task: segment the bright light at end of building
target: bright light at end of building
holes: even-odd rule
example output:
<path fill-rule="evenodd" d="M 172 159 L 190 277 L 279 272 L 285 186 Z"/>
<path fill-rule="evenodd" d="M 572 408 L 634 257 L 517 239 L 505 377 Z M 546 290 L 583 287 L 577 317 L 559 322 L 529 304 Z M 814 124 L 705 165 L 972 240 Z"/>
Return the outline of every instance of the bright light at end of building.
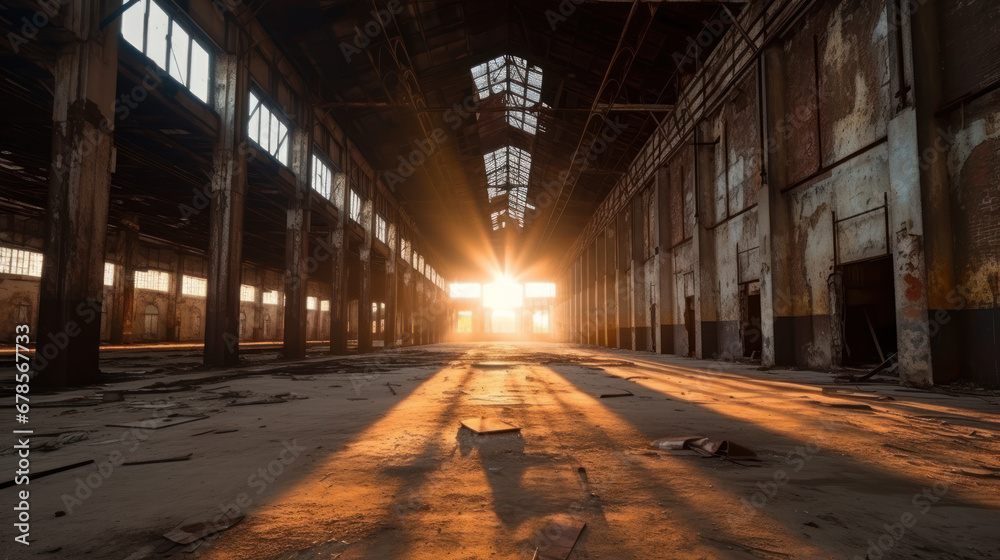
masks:
<path fill-rule="evenodd" d="M 507 310 L 521 308 L 523 305 L 523 287 L 521 284 L 514 282 L 506 276 L 500 276 L 495 283 L 484 285 L 484 298 L 483 305 L 488 308 Z"/>

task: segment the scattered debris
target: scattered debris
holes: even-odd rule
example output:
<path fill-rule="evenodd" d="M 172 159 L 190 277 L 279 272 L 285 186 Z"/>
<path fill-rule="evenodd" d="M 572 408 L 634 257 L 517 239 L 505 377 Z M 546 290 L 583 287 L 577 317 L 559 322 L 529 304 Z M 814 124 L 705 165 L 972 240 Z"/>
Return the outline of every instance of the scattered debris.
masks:
<path fill-rule="evenodd" d="M 756 551 L 780 556 L 791 557 L 792 555 L 785 553 L 766 549 L 744 544 L 709 537 L 702 535 L 700 535 L 703 539 L 714 542 L 743 549 L 746 552 L 751 552 Z"/>
<path fill-rule="evenodd" d="M 69 465 L 48 470 L 31 474 L 31 479 L 33 480 L 73 469 L 94 463 L 93 459 Z M 11 487 L 15 485 L 15 480 L 11 480 L 0 484 L 0 489 Z"/>
<path fill-rule="evenodd" d="M 824 402 L 818 401 L 809 401 L 816 405 L 831 408 L 835 408 L 857 410 L 873 410 L 872 407 L 866 404 L 833 403 Z"/>
<path fill-rule="evenodd" d="M 163 410 L 180 407 L 180 403 L 158 403 L 136 402 L 129 402 L 128 406 L 139 409 L 146 410 Z"/>
<path fill-rule="evenodd" d="M 108 424 L 109 427 L 136 428 L 154 430 L 178 425 L 199 420 L 208 418 L 208 416 L 188 416 L 175 414 L 165 417 L 150 418 L 141 421 L 117 424 Z"/>
<path fill-rule="evenodd" d="M 365 401 L 369 399 L 366 397 L 347 397 L 347 400 L 352 401 Z"/>
<path fill-rule="evenodd" d="M 222 515 L 213 512 L 186 520 L 177 527 L 164 535 L 168 540 L 180 545 L 189 545 L 210 535 L 227 530 L 243 520 L 244 516 L 238 514 L 237 508 L 231 508 Z"/>
<path fill-rule="evenodd" d="M 283 393 L 275 395 L 247 401 L 232 401 L 225 406 L 240 406 L 264 404 L 269 404 L 284 403 L 293 400 L 306 399 L 309 397 L 292 393 Z"/>
<path fill-rule="evenodd" d="M 727 440 L 717 441 L 712 441 L 702 436 L 685 436 L 679 437 L 664 438 L 650 443 L 652 448 L 666 451 L 677 450 L 690 450 L 707 457 L 715 456 L 728 459 L 749 460 L 757 460 L 758 456 L 754 451 L 742 445 Z"/>
<path fill-rule="evenodd" d="M 76 407 L 95 406 L 104 402 L 100 397 L 77 397 L 73 398 L 55 401 L 41 402 L 32 404 L 32 408 L 47 408 L 70 407 Z M 13 408 L 12 404 L 6 408 Z"/>
<path fill-rule="evenodd" d="M 481 417 L 461 421 L 460 424 L 464 427 L 480 435 L 489 434 L 507 433 L 512 432 L 520 432 L 520 428 L 500 420 L 489 418 Z"/>
<path fill-rule="evenodd" d="M 566 560 L 570 554 L 586 525 L 585 522 L 565 515 L 561 515 L 553 518 L 540 534 L 545 536 L 545 541 L 540 542 L 534 557 L 540 560 Z"/>
<path fill-rule="evenodd" d="M 620 390 L 620 392 L 596 393 L 596 397 L 604 399 L 605 398 L 609 398 L 628 397 L 635 395 L 629 391 L 625 390 Z"/>
<path fill-rule="evenodd" d="M 836 387 L 824 387 L 822 390 L 823 394 L 829 396 L 852 399 L 879 401 L 892 401 L 896 399 L 888 395 L 884 395 L 873 392 L 863 391 L 853 391 Z"/>
<path fill-rule="evenodd" d="M 59 435 L 55 440 L 49 441 L 44 443 L 37 448 L 38 451 L 48 452 L 56 450 L 66 445 L 84 440 L 89 437 L 89 433 L 84 431 L 78 431 L 76 432 L 70 432 Z"/>
<path fill-rule="evenodd" d="M 1000 469 L 969 467 L 955 467 L 950 471 L 957 474 L 963 474 L 969 476 L 988 478 L 1000 478 Z"/>
<path fill-rule="evenodd" d="M 402 385 L 389 383 L 387 381 L 386 385 L 389 389 L 393 395 L 397 395 L 396 391 L 393 388 L 393 386 L 402 387 L 400 386 Z"/>
<path fill-rule="evenodd" d="M 186 454 L 188 455 L 167 458 L 147 460 L 142 461 L 126 462 L 122 464 L 125 466 L 131 466 L 151 464 L 171 462 L 188 461 L 193 455 L 193 453 Z"/>
<path fill-rule="evenodd" d="M 859 377 L 856 377 L 849 373 L 845 375 L 837 377 L 836 380 L 841 380 L 854 383 L 868 380 L 877 374 L 883 371 L 890 372 L 894 370 L 897 363 L 897 354 L 895 352 L 889 356 L 880 364 L 864 375 Z"/>

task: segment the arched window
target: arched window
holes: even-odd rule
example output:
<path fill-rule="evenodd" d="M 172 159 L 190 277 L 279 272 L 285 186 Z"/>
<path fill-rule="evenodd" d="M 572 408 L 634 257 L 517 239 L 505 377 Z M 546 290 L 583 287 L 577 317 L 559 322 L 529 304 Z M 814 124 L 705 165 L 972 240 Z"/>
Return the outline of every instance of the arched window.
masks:
<path fill-rule="evenodd" d="M 17 304 L 16 311 L 16 322 L 19 324 L 30 324 L 31 316 L 31 303 L 27 300 L 22 300 Z"/>
<path fill-rule="evenodd" d="M 146 306 L 144 314 L 144 337 L 148 339 L 154 339 L 158 337 L 158 308 L 154 305 L 151 304 Z"/>

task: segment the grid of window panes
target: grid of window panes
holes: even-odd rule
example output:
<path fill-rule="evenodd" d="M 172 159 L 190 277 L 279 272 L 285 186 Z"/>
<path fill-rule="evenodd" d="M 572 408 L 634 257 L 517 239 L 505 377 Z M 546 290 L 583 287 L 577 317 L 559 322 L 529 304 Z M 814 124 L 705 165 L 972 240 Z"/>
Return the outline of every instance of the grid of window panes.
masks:
<path fill-rule="evenodd" d="M 332 193 L 332 179 L 333 175 L 332 170 L 325 162 L 325 161 L 314 153 L 312 162 L 313 168 L 312 188 L 318 192 L 322 196 L 326 199 L 331 199 Z"/>
<path fill-rule="evenodd" d="M 478 95 L 481 100 L 495 94 L 502 94 L 507 109 L 506 120 L 508 124 L 532 134 L 536 133 L 538 123 L 536 110 L 525 110 L 539 105 L 543 73 L 540 67 L 529 66 L 526 60 L 515 56 L 503 55 L 484 63 L 476 66 L 471 69 L 473 79 L 477 88 Z"/>
<path fill-rule="evenodd" d="M 4 247 L 0 247 L 0 273 L 24 275 L 37 277 L 41 276 L 43 258 L 42 253 Z"/>
<path fill-rule="evenodd" d="M 307 310 L 316 310 L 317 306 L 317 297 L 313 297 L 309 296 L 311 297 L 307 297 Z"/>
<path fill-rule="evenodd" d="M 125 11 L 121 17 L 121 32 L 125 40 L 150 59 L 158 66 L 183 85 L 201 101 L 208 103 L 210 92 L 212 56 L 207 49 L 186 30 L 184 26 L 166 12 L 156 0 L 140 0 Z"/>
<path fill-rule="evenodd" d="M 207 280 L 205 279 L 185 275 L 182 278 L 182 294 L 188 296 L 205 297 L 207 294 Z"/>
<path fill-rule="evenodd" d="M 113 286 L 114 282 L 115 269 L 115 265 L 111 263 L 105 263 L 104 276 L 103 282 L 104 286 Z"/>
<path fill-rule="evenodd" d="M 529 282 L 525 284 L 525 297 L 532 298 L 554 298 L 556 295 L 556 287 L 554 283 Z"/>
<path fill-rule="evenodd" d="M 524 186 L 528 184 L 531 166 L 531 155 L 522 149 L 512 146 L 506 146 L 484 155 L 484 161 L 489 185 L 498 187 L 513 186 Z M 499 197 L 500 192 L 495 193 Z"/>
<path fill-rule="evenodd" d="M 349 203 L 349 215 L 352 220 L 360 224 L 361 219 L 362 203 L 360 195 L 353 189 L 351 189 Z"/>
<path fill-rule="evenodd" d="M 376 238 L 380 241 L 384 243 L 388 243 L 387 232 L 387 223 L 385 219 L 381 216 L 376 214 L 375 219 L 375 230 Z"/>
<path fill-rule="evenodd" d="M 265 291 L 262 295 L 262 303 L 266 305 L 277 305 L 279 300 L 279 292 L 274 290 L 270 291 Z"/>
<path fill-rule="evenodd" d="M 320 303 L 320 311 L 323 312 L 329 312 L 330 310 L 330 301 L 328 300 L 322 300 Z"/>
<path fill-rule="evenodd" d="M 134 278 L 135 288 L 139 289 L 163 292 L 169 292 L 170 286 L 170 274 L 164 271 L 150 270 L 144 271 L 136 271 Z"/>
<path fill-rule="evenodd" d="M 255 92 L 251 91 L 249 95 L 249 107 L 248 134 L 250 139 L 284 165 L 288 166 L 289 156 L 289 129 L 275 113 L 265 105 L 263 101 Z"/>
<path fill-rule="evenodd" d="M 246 285 L 241 285 L 240 290 L 240 298 L 242 302 L 255 302 L 256 290 L 255 286 Z"/>

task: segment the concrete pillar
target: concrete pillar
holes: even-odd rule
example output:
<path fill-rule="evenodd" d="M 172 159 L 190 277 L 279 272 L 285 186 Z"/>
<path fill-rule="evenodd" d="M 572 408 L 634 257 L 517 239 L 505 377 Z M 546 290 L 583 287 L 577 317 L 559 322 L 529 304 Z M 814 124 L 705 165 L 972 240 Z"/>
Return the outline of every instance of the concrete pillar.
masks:
<path fill-rule="evenodd" d="M 246 138 L 246 124 L 249 89 L 248 56 L 221 54 L 215 57 L 215 109 L 219 117 L 219 135 L 214 148 L 211 189 L 210 222 L 205 329 L 204 364 L 209 365 L 237 365 L 239 360 L 239 324 L 244 210 L 248 145 Z"/>
<path fill-rule="evenodd" d="M 309 204 L 310 199 L 309 172 L 312 153 L 311 123 L 303 123 L 291 133 L 291 167 L 296 179 L 295 195 L 289 200 L 286 219 L 285 280 L 286 304 L 284 310 L 284 322 L 283 351 L 285 359 L 301 359 L 305 357 L 308 336 L 307 327 L 307 298 L 308 272 L 307 267 L 309 244 L 310 215 Z"/>
<path fill-rule="evenodd" d="M 643 228 L 644 215 L 642 201 L 641 194 L 631 201 L 630 210 L 632 212 L 630 246 L 631 270 L 630 300 L 631 328 L 631 349 L 643 351 L 648 349 L 649 334 L 646 325 L 648 321 L 648 307 L 644 265 Z"/>
<path fill-rule="evenodd" d="M 697 258 L 694 264 L 696 293 L 696 321 L 697 357 L 707 359 L 719 357 L 717 301 L 718 281 L 716 266 L 716 249 L 715 230 L 709 227 L 717 221 L 715 210 L 715 172 L 716 148 L 708 132 L 713 128 L 706 122 L 705 133 L 695 135 L 695 196 L 697 197 L 694 236 L 694 245 Z"/>
<path fill-rule="evenodd" d="M 176 256 L 176 262 L 174 280 L 170 296 L 168 299 L 166 318 L 167 325 L 166 340 L 169 342 L 177 342 L 180 337 L 181 318 L 178 309 L 178 304 L 179 300 L 182 296 L 184 267 L 184 255 L 179 252 Z"/>
<path fill-rule="evenodd" d="M 758 196 L 758 228 L 761 268 L 760 278 L 762 353 L 761 362 L 764 367 L 794 364 L 794 334 L 790 287 L 788 273 L 790 224 L 786 198 L 781 191 L 787 182 L 784 152 L 788 149 L 785 135 L 777 132 L 783 124 L 784 93 L 780 52 L 769 48 L 764 50 L 757 67 L 761 93 L 760 98 L 764 127 L 763 142 L 762 183 Z M 768 144 L 768 138 L 773 139 L 773 146 Z"/>
<path fill-rule="evenodd" d="M 370 197 L 362 202 L 361 223 L 364 233 L 364 241 L 360 251 L 360 274 L 358 280 L 360 282 L 359 303 L 358 349 L 359 353 L 371 352 L 373 335 L 372 330 L 371 264 L 374 227 L 374 200 Z"/>
<path fill-rule="evenodd" d="M 114 259 L 116 265 L 113 286 L 113 292 L 111 309 L 110 342 L 114 344 L 130 344 L 134 343 L 133 328 L 135 312 L 134 302 L 135 286 L 135 254 L 138 243 L 138 233 L 139 227 L 137 218 L 133 213 L 122 217 L 122 227 L 117 237 L 117 246 Z"/>
<path fill-rule="evenodd" d="M 114 166 L 113 136 L 119 26 L 117 22 L 101 30 L 98 25 L 100 20 L 118 7 L 113 1 L 79 0 L 60 7 L 62 23 L 75 36 L 57 50 L 54 77 L 53 131 L 49 188 L 37 334 L 31 336 L 36 342 L 36 357 L 33 363 L 38 383 L 53 386 L 89 384 L 97 380 L 100 373 L 99 364 L 100 324 L 103 296 L 103 278 L 111 176 Z"/>
<path fill-rule="evenodd" d="M 676 316 L 674 261 L 670 234 L 671 228 L 669 206 L 670 185 L 669 180 L 669 169 L 665 167 L 657 170 L 654 189 L 654 204 L 656 215 L 654 221 L 655 231 L 654 236 L 657 242 L 655 274 L 658 275 L 658 294 L 659 304 L 657 308 L 659 317 L 655 320 L 659 327 L 658 350 L 661 354 L 675 354 L 675 331 L 682 322 Z"/>
<path fill-rule="evenodd" d="M 385 322 L 384 347 L 388 349 L 396 347 L 396 318 L 397 296 L 397 282 L 396 275 L 398 244 L 397 226 L 393 223 L 387 223 L 388 256 L 386 260 L 385 271 L 386 276 L 385 281 Z"/>
<path fill-rule="evenodd" d="M 614 234 L 614 228 L 608 227 L 603 231 L 604 255 L 604 264 L 603 275 L 599 289 L 602 291 L 603 297 L 604 329 L 604 346 L 609 347 L 617 347 L 617 334 L 615 305 L 614 282 L 614 276 L 617 265 L 616 252 L 616 238 Z"/>
<path fill-rule="evenodd" d="M 346 226 L 349 214 L 349 191 L 347 187 L 345 174 L 336 171 L 333 176 L 332 195 L 331 197 L 338 209 L 338 220 L 330 235 L 330 245 L 333 253 L 330 270 L 331 276 L 330 340 L 329 345 L 330 353 L 334 355 L 343 355 L 347 353 L 346 313 L 347 309 L 346 268 L 346 253 L 347 249 Z"/>
<path fill-rule="evenodd" d="M 913 31 L 911 17 L 894 17 L 889 21 L 898 22 L 898 29 L 891 33 L 890 50 L 892 87 L 894 91 L 888 129 L 889 175 L 890 182 L 888 196 L 889 225 L 891 253 L 893 258 L 898 355 L 898 369 L 901 384 L 929 388 L 933 382 L 928 315 L 927 284 L 924 243 L 921 163 L 917 111 L 915 104 L 924 100 L 914 98 Z M 896 2 L 887 2 L 891 17 L 898 8 Z M 930 115 L 930 107 L 924 113 Z"/>

